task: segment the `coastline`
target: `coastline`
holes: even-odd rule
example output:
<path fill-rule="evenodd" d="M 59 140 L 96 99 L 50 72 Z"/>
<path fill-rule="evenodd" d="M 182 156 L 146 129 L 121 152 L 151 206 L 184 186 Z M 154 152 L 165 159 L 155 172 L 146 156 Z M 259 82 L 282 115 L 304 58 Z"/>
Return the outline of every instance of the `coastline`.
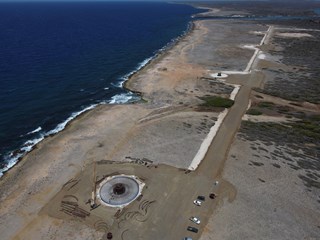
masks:
<path fill-rule="evenodd" d="M 35 149 L 37 145 L 47 138 L 55 135 L 61 132 L 67 128 L 69 124 L 85 113 L 93 110 L 97 107 L 101 105 L 110 104 L 132 104 L 139 103 L 141 100 L 144 101 L 142 92 L 132 90 L 128 86 L 128 82 L 136 75 L 142 72 L 146 67 L 159 61 L 176 45 L 186 37 L 192 33 L 194 29 L 194 22 L 192 19 L 188 24 L 188 28 L 178 36 L 170 41 L 163 47 L 157 50 L 153 56 L 147 58 L 141 62 L 137 64 L 136 68 L 122 77 L 120 77 L 124 80 L 119 82 L 119 87 L 129 92 L 124 94 L 133 94 L 133 96 L 128 99 L 124 102 L 115 100 L 118 95 L 114 95 L 109 101 L 103 101 L 99 103 L 90 105 L 86 107 L 81 110 L 71 113 L 69 117 L 65 120 L 57 125 L 54 129 L 50 130 L 39 136 L 28 140 L 18 149 L 14 150 L 7 154 L 8 159 L 7 163 L 4 167 L 0 169 L 0 180 L 5 175 L 14 167 L 21 161 L 23 161 L 24 157 Z M 135 99 L 135 95 L 136 96 L 141 99 Z M 133 101 L 129 101 L 133 98 Z"/>
<path fill-rule="evenodd" d="M 141 74 L 145 69 L 145 68 L 149 67 L 153 64 L 155 64 L 158 62 L 167 55 L 172 48 L 173 48 L 186 38 L 187 36 L 192 34 L 194 30 L 195 26 L 195 24 L 193 20 L 188 23 L 188 27 L 186 31 L 184 31 L 181 35 L 176 38 L 171 40 L 167 45 L 157 51 L 154 56 L 150 57 L 150 61 L 149 61 L 142 67 L 136 71 L 132 71 L 130 75 L 127 78 L 122 84 L 122 87 L 126 90 L 134 93 L 141 97 L 143 100 L 143 93 L 138 91 L 133 90 L 129 85 L 130 83 L 136 75 Z"/>
<path fill-rule="evenodd" d="M 135 103 L 136 104 L 112 105 L 97 105 L 92 109 L 83 112 L 67 123 L 62 131 L 56 134 L 51 134 L 38 143 L 12 168 L 3 175 L 0 180 L 0 186 L 2 190 L 0 194 L 0 198 L 2 202 L 1 215 L 1 222 L 4 216 L 7 223 L 12 222 L 17 222 L 14 229 L 4 224 L 1 228 L 3 238 L 13 237 L 12 233 L 16 231 L 17 223 L 20 230 L 27 226 L 25 224 L 36 218 L 40 209 L 46 203 L 58 192 L 61 186 L 82 169 L 92 160 L 91 153 L 88 149 L 95 148 L 97 142 L 105 147 L 103 149 L 99 148 L 95 151 L 94 155 L 101 155 L 100 159 L 114 159 L 114 151 L 121 147 L 121 142 L 130 135 L 130 129 L 134 127 L 143 117 L 158 111 L 158 108 L 149 104 L 145 104 Z M 180 40 L 196 35 L 193 25 L 192 31 L 190 31 L 170 48 L 164 51 L 137 73 L 133 75 L 135 78 L 156 64 L 168 55 L 170 51 L 180 44 L 187 44 Z M 21 220 L 19 206 L 27 206 L 29 214 Z M 105 126 L 105 122 L 112 122 L 112 127 Z M 198 141 L 203 137 L 199 136 L 196 140 Z M 132 82 L 133 78 L 132 76 L 129 82 Z M 35 201 L 35 199 L 41 199 L 41 201 Z M 107 139 L 106 136 L 113 136 Z M 105 152 L 110 152 L 105 156 Z"/>
<path fill-rule="evenodd" d="M 296 170 L 283 162 L 293 163 L 285 156 L 280 156 L 283 145 L 270 144 L 252 130 L 243 129 L 247 122 L 242 121 L 250 106 L 256 107 L 258 103 L 272 102 L 274 106 L 282 101 L 283 106 L 299 103 L 287 101 L 284 105 L 282 100 L 254 91 L 265 83 L 268 74 L 266 69 L 272 68 L 282 75 L 284 66 L 267 58 L 259 58 L 260 54 L 275 50 L 272 45 L 277 28 L 272 25 L 241 21 L 215 20 L 200 20 L 193 23 L 192 30 L 165 51 L 161 52 L 140 69 L 129 76 L 123 87 L 141 96 L 142 101 L 131 104 L 105 104 L 83 113 L 68 123 L 64 130 L 43 140 L 20 162 L 0 180 L 2 209 L 0 231 L 4 239 L 48 239 L 54 237 L 80 239 L 102 239 L 111 231 L 116 239 L 181 239 L 186 236 L 190 215 L 201 218 L 198 235 L 193 235 L 194 239 L 232 239 L 245 231 L 233 227 L 248 219 L 250 236 L 256 240 L 260 236 L 280 235 L 264 227 L 273 220 L 272 228 L 285 230 L 292 226 L 289 216 L 312 221 L 301 228 L 310 231 L 312 223 L 317 220 L 314 214 L 296 216 L 296 212 L 301 209 L 311 214 L 317 203 L 315 197 L 312 201 L 305 197 L 306 192 Z M 86 202 L 94 192 L 91 185 L 95 175 L 96 184 L 103 178 L 119 174 L 134 175 L 145 181 L 146 185 L 141 198 L 119 212 L 115 209 L 101 207 L 92 210 Z M 79 206 L 91 214 L 86 220 L 62 213 L 60 207 L 65 195 L 77 197 Z M 226 111 L 218 107 L 202 108 L 204 96 L 217 96 L 234 100 L 234 105 Z M 274 117 L 268 113 L 268 108 L 258 121 L 281 122 L 294 120 L 278 114 Z M 200 208 L 193 206 L 194 199 L 202 195 L 208 197 Z M 285 199 L 291 201 L 294 209 L 278 204 Z M 139 210 L 147 202 L 155 203 L 145 212 Z M 291 199 L 292 192 L 301 205 L 297 207 Z M 127 218 L 134 213 L 141 214 L 139 219 Z M 284 225 L 278 227 L 277 218 L 283 219 Z M 209 199 L 209 193 L 214 193 L 218 196 L 213 200 Z M 296 110 L 306 110 L 305 106 L 293 106 Z M 288 177 L 293 171 L 297 176 L 291 181 Z M 286 185 L 290 186 L 290 191 L 283 191 Z M 311 204 L 310 208 L 304 205 L 304 200 Z M 239 214 L 240 218 L 234 218 L 234 212 Z M 317 191 L 307 194 L 316 196 Z M 291 155 L 295 162 L 298 157 Z M 300 192 L 295 192 L 297 185 Z M 174 222 L 174 226 L 166 218 Z M 263 134 L 269 134 L 262 129 Z M 100 223 L 104 224 L 101 230 Z"/>

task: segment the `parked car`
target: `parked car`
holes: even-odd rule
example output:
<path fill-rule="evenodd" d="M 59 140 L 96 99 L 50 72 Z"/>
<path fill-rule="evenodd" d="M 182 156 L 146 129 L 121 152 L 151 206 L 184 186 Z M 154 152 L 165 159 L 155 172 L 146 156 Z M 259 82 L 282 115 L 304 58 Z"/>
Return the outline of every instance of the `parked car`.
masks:
<path fill-rule="evenodd" d="M 201 204 L 202 202 L 198 200 L 194 200 L 193 203 L 197 206 L 201 206 Z"/>
<path fill-rule="evenodd" d="M 198 229 L 194 227 L 188 226 L 187 229 L 189 231 L 196 233 L 198 232 Z"/>
<path fill-rule="evenodd" d="M 192 238 L 190 237 L 184 237 L 183 240 L 192 240 Z"/>
<path fill-rule="evenodd" d="M 200 222 L 200 219 L 196 217 L 192 217 L 188 220 L 190 220 L 196 224 L 198 224 L 199 226 Z"/>
<path fill-rule="evenodd" d="M 198 196 L 197 199 L 201 201 L 205 201 L 205 197 L 203 196 Z"/>

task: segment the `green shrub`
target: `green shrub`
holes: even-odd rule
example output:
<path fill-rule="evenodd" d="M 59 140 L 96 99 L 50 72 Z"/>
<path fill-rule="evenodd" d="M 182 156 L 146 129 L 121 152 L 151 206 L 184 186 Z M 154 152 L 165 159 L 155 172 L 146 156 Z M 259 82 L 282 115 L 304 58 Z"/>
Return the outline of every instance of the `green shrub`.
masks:
<path fill-rule="evenodd" d="M 246 114 L 251 115 L 261 115 L 262 113 L 262 112 L 256 109 L 249 109 L 246 113 Z"/>
<path fill-rule="evenodd" d="M 258 107 L 263 108 L 272 108 L 274 105 L 274 103 L 270 102 L 263 101 L 263 102 L 258 103 Z"/>
<path fill-rule="evenodd" d="M 205 101 L 205 103 L 201 104 L 201 106 L 210 107 L 215 107 L 230 108 L 234 103 L 234 101 L 229 99 L 216 96 L 210 96 L 206 97 L 202 97 L 201 100 Z"/>

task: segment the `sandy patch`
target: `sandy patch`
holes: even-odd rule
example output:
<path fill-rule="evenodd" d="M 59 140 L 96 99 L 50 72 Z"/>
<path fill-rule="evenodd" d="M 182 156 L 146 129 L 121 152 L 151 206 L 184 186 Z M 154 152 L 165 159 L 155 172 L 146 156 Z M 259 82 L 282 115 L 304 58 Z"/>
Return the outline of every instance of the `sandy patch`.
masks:
<path fill-rule="evenodd" d="M 262 54 L 259 54 L 258 58 L 261 59 L 266 59 L 267 55 L 266 57 L 266 54 L 260 53 Z"/>
<path fill-rule="evenodd" d="M 257 49 L 256 45 L 242 45 L 241 48 L 249 49 L 252 50 L 256 50 Z"/>
<path fill-rule="evenodd" d="M 276 35 L 281 37 L 294 38 L 299 38 L 310 37 L 314 37 L 310 34 L 306 33 L 292 33 L 286 32 L 288 33 L 277 33 Z"/>
<path fill-rule="evenodd" d="M 242 120 L 246 121 L 259 122 L 271 122 L 276 123 L 287 122 L 291 122 L 293 121 L 292 117 L 291 119 L 289 119 L 283 116 L 269 116 L 261 115 L 257 116 L 253 115 L 245 114 L 242 119 Z"/>
<path fill-rule="evenodd" d="M 266 32 L 258 31 L 250 31 L 250 33 L 257 35 L 264 35 L 265 33 Z"/>

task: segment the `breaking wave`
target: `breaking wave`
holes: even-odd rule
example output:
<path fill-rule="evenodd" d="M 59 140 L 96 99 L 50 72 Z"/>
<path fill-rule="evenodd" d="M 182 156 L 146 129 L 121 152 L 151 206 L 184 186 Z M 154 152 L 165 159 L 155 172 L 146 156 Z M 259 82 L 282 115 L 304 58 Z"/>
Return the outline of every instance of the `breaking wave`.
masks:
<path fill-rule="evenodd" d="M 4 157 L 4 162 L 0 166 L 0 177 L 6 172 L 19 162 L 19 160 L 29 152 L 34 149 L 35 145 L 36 145 L 47 137 L 51 135 L 55 134 L 65 129 L 69 122 L 70 122 L 81 114 L 94 108 L 100 104 L 123 104 L 137 101 L 141 98 L 134 93 L 128 91 L 128 92 L 117 94 L 112 96 L 110 100 L 106 100 L 96 104 L 91 105 L 77 112 L 72 113 L 66 120 L 58 124 L 55 128 L 51 130 L 46 132 L 42 132 L 42 127 L 39 127 L 25 135 L 31 135 L 36 134 L 36 137 L 23 143 L 20 149 L 11 152 Z M 132 71 L 120 78 L 120 81 L 116 83 L 111 83 L 112 86 L 119 88 L 123 88 L 123 84 L 133 75 L 142 69 L 161 53 L 170 48 L 189 32 L 192 28 L 192 24 L 190 23 L 187 30 L 183 34 L 178 37 L 173 39 L 167 44 L 162 48 L 155 52 L 151 57 L 147 58 L 138 64 L 136 68 Z M 108 90 L 109 88 L 105 86 L 104 90 Z"/>
<path fill-rule="evenodd" d="M 49 131 L 44 133 L 40 133 L 41 129 L 43 128 L 39 127 L 33 131 L 30 132 L 25 135 L 29 135 L 37 133 L 38 133 L 38 136 L 33 139 L 27 140 L 20 148 L 20 149 L 10 152 L 9 154 L 4 157 L 5 162 L 4 166 L 1 167 L 0 172 L 0 177 L 7 171 L 15 165 L 24 155 L 32 150 L 35 146 L 37 144 L 47 137 L 48 136 L 55 134 L 63 130 L 67 125 L 70 122 L 78 116 L 87 111 L 92 109 L 98 105 L 99 104 L 94 104 L 77 112 L 72 113 L 65 121 L 59 124 L 53 129 Z"/>
<path fill-rule="evenodd" d="M 138 96 L 130 92 L 126 93 L 118 94 L 114 96 L 113 96 L 109 102 L 107 103 L 112 104 L 122 104 L 132 102 L 134 102 L 140 99 Z"/>
<path fill-rule="evenodd" d="M 39 127 L 32 131 L 27 133 L 26 135 L 29 135 L 34 134 L 41 131 L 42 129 L 42 128 L 40 125 Z"/>

